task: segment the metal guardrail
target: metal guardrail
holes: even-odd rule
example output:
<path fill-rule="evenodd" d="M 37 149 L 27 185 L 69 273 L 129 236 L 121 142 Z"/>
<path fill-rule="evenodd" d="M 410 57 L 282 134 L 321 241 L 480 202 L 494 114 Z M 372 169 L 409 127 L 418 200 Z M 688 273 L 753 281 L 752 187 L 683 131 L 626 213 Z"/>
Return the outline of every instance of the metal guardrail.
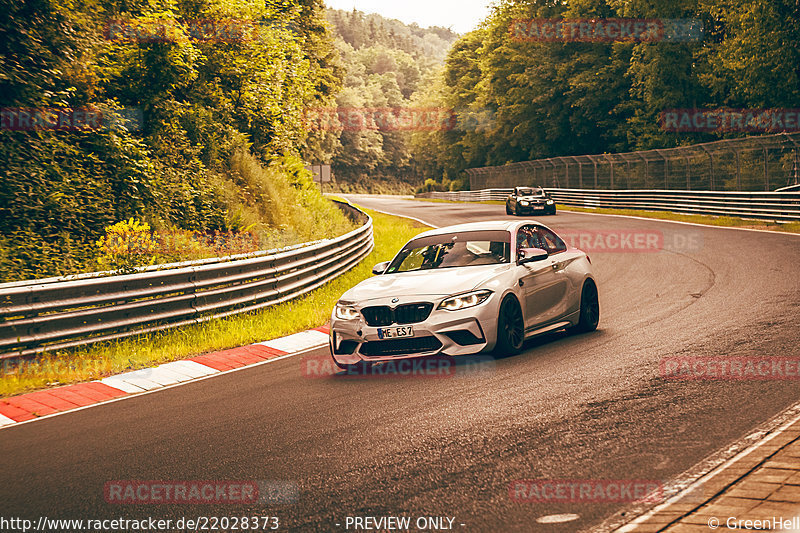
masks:
<path fill-rule="evenodd" d="M 637 209 L 661 211 L 670 211 L 678 213 L 729 216 L 782 221 L 793 221 L 800 220 L 800 192 L 736 192 L 714 191 L 638 190 L 595 190 L 550 188 L 545 189 L 558 204 L 594 208 L 602 207 L 609 208 Z M 504 200 L 513 189 L 498 188 L 475 191 L 432 192 L 415 195 L 416 197 L 457 201 L 481 201 Z"/>
<path fill-rule="evenodd" d="M 277 251 L 259 252 L 243 259 L 227 260 L 221 258 L 181 264 L 166 270 L 145 269 L 130 275 L 94 276 L 64 281 L 51 279 L 0 284 L 0 359 L 23 356 L 187 325 L 271 306 L 305 294 L 351 269 L 371 252 L 374 245 L 372 219 L 349 204 L 336 202 L 349 216 L 361 223 L 360 227 L 342 236 Z"/>

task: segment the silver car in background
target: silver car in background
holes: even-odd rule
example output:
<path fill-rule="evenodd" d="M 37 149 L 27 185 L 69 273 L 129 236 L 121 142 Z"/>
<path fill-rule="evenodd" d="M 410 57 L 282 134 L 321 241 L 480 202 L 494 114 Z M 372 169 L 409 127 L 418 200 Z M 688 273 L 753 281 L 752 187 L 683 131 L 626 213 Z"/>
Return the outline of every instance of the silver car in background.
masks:
<path fill-rule="evenodd" d="M 391 261 L 380 263 L 373 268 L 374 277 L 360 283 L 342 295 L 331 314 L 330 349 L 335 363 L 344 370 L 385 361 L 439 354 L 458 356 L 493 351 L 497 354 L 515 354 L 521 351 L 524 340 L 532 336 L 564 328 L 578 333 L 595 330 L 599 320 L 598 293 L 589 257 L 580 250 L 568 247 L 556 233 L 538 222 L 526 220 L 479 222 L 439 228 L 422 233 L 407 243 Z"/>

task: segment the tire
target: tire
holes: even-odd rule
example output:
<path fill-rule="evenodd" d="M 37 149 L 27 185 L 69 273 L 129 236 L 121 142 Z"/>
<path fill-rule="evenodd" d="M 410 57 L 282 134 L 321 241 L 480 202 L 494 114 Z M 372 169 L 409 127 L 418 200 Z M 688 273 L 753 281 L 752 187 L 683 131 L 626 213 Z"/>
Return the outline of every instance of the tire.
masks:
<path fill-rule="evenodd" d="M 514 209 L 514 215 L 517 216 L 521 216 L 520 209 L 519 210 L 519 205 L 516 205 Z"/>
<path fill-rule="evenodd" d="M 524 339 L 524 321 L 520 305 L 516 298 L 512 296 L 506 296 L 501 305 L 498 314 L 498 320 L 497 339 L 493 355 L 501 357 L 511 355 L 516 355 L 522 351 Z"/>
<path fill-rule="evenodd" d="M 578 324 L 567 329 L 569 333 L 586 333 L 596 330 L 599 322 L 600 315 L 598 293 L 595 283 L 589 280 L 584 283 L 581 294 L 580 311 L 579 320 Z"/>
<path fill-rule="evenodd" d="M 508 204 L 507 202 L 505 207 L 506 213 L 506 215 L 512 215 L 512 213 Z"/>

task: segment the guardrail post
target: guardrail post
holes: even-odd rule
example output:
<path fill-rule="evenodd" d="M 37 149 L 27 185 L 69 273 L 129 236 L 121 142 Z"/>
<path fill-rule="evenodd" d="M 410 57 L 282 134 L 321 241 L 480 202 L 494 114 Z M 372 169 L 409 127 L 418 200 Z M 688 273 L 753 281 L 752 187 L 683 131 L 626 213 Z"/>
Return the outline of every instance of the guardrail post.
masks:
<path fill-rule="evenodd" d="M 738 149 L 736 150 L 734 150 L 734 151 L 736 158 L 736 179 L 737 191 L 741 191 L 740 168 L 740 154 Z"/>
<path fill-rule="evenodd" d="M 798 184 L 798 169 L 800 169 L 800 161 L 798 158 L 798 144 L 795 140 L 793 136 L 788 134 L 785 132 L 781 134 L 781 135 L 788 139 L 793 145 L 793 166 L 790 172 L 790 176 L 787 182 L 787 186 L 796 185 Z"/>
<path fill-rule="evenodd" d="M 665 190 L 669 189 L 668 182 L 669 169 L 668 164 L 668 159 L 664 155 L 660 149 L 655 149 L 656 153 L 663 159 L 664 163 L 664 186 Z"/>
<path fill-rule="evenodd" d="M 610 184 L 609 189 L 614 189 L 614 164 L 613 159 L 611 159 L 609 154 L 603 154 L 605 158 L 610 164 Z"/>
<path fill-rule="evenodd" d="M 552 165 L 552 169 L 551 180 L 552 180 L 553 188 L 556 188 L 557 184 L 556 171 L 556 166 L 552 159 L 548 157 L 547 161 Z"/>
<path fill-rule="evenodd" d="M 710 190 L 715 191 L 714 176 L 714 171 L 713 156 L 709 150 L 701 143 L 700 147 L 707 155 L 709 159 L 710 177 Z"/>
<path fill-rule="evenodd" d="M 686 174 L 687 186 L 687 190 L 691 190 L 690 175 L 691 175 L 690 168 L 690 161 L 688 153 L 686 156 Z"/>

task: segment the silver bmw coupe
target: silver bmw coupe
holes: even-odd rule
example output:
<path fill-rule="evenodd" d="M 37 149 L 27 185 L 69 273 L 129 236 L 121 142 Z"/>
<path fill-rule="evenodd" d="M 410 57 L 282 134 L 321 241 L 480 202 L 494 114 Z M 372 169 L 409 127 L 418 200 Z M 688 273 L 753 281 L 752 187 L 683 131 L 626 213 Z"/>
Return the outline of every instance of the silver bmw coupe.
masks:
<path fill-rule="evenodd" d="M 347 370 L 385 361 L 440 354 L 456 356 L 488 352 L 503 355 L 520 353 L 526 338 L 560 329 L 577 332 L 596 330 L 599 319 L 598 291 L 587 254 L 566 244 L 554 231 L 533 220 L 478 222 L 445 227 L 424 232 L 406 243 L 392 260 L 374 265 L 374 277 L 360 283 L 341 296 L 332 313 L 330 332 L 330 348 L 335 365 Z"/>

